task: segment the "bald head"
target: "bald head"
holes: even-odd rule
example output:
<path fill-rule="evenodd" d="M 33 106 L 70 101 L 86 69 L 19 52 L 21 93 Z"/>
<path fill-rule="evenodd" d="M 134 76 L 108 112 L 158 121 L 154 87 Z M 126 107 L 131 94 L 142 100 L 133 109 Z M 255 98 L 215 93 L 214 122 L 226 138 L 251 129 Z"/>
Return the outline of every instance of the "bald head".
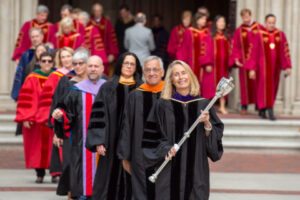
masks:
<path fill-rule="evenodd" d="M 98 56 L 92 56 L 88 59 L 87 64 L 87 75 L 89 80 L 95 83 L 99 80 L 104 70 L 103 62 L 101 58 Z"/>
<path fill-rule="evenodd" d="M 136 23 L 140 23 L 145 25 L 146 23 L 146 15 L 144 13 L 140 12 L 138 12 L 135 17 L 135 21 Z"/>

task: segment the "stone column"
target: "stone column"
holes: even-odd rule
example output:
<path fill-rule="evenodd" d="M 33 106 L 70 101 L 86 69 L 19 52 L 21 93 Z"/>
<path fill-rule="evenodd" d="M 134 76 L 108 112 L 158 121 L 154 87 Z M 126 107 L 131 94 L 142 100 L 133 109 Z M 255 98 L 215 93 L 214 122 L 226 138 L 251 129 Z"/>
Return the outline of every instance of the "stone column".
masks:
<path fill-rule="evenodd" d="M 239 15 L 240 10 L 244 8 L 248 8 L 252 10 L 253 19 L 262 24 L 264 23 L 264 19 L 265 15 L 271 13 L 275 14 L 277 18 L 277 22 L 276 26 L 280 29 L 285 32 L 289 44 L 293 69 L 292 70 L 292 75 L 285 79 L 282 72 L 281 76 L 280 84 L 275 104 L 275 110 L 277 113 L 291 115 L 300 115 L 300 70 L 296 68 L 300 63 L 300 58 L 298 55 L 300 50 L 299 39 L 300 39 L 299 26 L 300 15 L 298 13 L 300 9 L 300 2 L 297 0 L 237 0 L 237 26 L 242 23 L 241 18 Z"/>
<path fill-rule="evenodd" d="M 38 0 L 25 0 L 27 1 L 19 0 L 1 0 L 0 3 L 0 54 L 1 55 L 0 64 L 0 110 L 15 110 L 15 103 L 11 100 L 10 95 L 13 80 L 16 67 L 14 62 L 10 61 L 12 56 L 16 40 L 20 29 L 24 22 L 30 20 L 35 17 L 35 11 L 37 6 Z"/>

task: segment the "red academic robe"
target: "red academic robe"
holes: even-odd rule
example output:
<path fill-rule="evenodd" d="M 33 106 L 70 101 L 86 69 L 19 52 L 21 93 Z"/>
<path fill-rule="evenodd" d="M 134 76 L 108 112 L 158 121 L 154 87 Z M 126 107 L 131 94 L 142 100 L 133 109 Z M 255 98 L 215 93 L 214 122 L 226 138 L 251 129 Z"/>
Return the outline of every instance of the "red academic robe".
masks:
<path fill-rule="evenodd" d="M 46 81 L 48 77 L 32 72 L 26 79 L 20 91 L 20 94 L 18 99 L 16 115 L 15 121 L 20 124 L 24 121 L 31 121 L 31 128 L 22 127 L 23 141 L 24 145 L 24 149 L 26 168 L 49 168 L 51 154 L 53 133 L 45 124 L 41 124 L 37 123 L 37 118 L 36 114 L 38 110 L 39 97 Z"/>
<path fill-rule="evenodd" d="M 49 114 L 52 102 L 52 97 L 54 93 L 56 87 L 59 81 L 65 74 L 62 73 L 58 71 L 53 71 L 49 76 L 48 80 L 46 81 L 44 86 L 41 92 L 39 103 L 39 108 L 37 114 L 36 113 L 37 118 L 37 122 L 40 123 L 46 124 L 48 120 L 49 116 Z"/>
<path fill-rule="evenodd" d="M 224 34 L 225 33 L 217 32 L 214 38 L 214 64 L 215 82 L 215 86 L 216 86 L 222 77 L 228 78 L 229 68 L 233 65 L 233 61 L 231 55 L 231 42 L 229 37 L 228 40 Z"/>
<path fill-rule="evenodd" d="M 259 109 L 268 108 L 273 108 L 276 97 L 280 79 L 280 71 L 291 67 L 290 53 L 287 40 L 285 34 L 276 28 L 273 32 L 269 32 L 265 27 L 261 27 L 256 41 L 258 51 L 256 51 L 256 56 L 252 58 L 258 63 L 255 65 L 257 74 L 257 105 Z"/>
<path fill-rule="evenodd" d="M 103 40 L 98 28 L 90 24 L 91 25 L 86 26 L 85 29 L 85 37 L 84 35 L 85 42 L 84 46 L 90 50 L 91 54 L 92 55 L 96 55 L 102 58 L 104 64 L 108 63 L 107 62 L 107 55 L 105 51 Z"/>
<path fill-rule="evenodd" d="M 59 29 L 59 26 L 60 22 L 59 22 L 55 24 L 54 23 L 51 27 L 50 25 L 48 40 L 50 42 L 52 42 L 56 36 Z M 84 37 L 85 33 L 85 29 L 83 25 L 75 20 L 73 20 L 74 30 L 75 30 L 74 32 L 78 33 Z"/>
<path fill-rule="evenodd" d="M 243 66 L 239 68 L 240 89 L 241 97 L 241 105 L 245 106 L 249 104 L 256 103 L 256 80 L 249 79 L 249 71 L 255 64 L 253 63 L 255 60 L 251 58 L 257 50 L 254 44 L 255 37 L 259 32 L 259 24 L 255 22 L 250 26 L 242 25 L 235 30 L 232 43 L 232 58 L 234 62 L 237 58 L 243 65 Z"/>
<path fill-rule="evenodd" d="M 200 30 L 192 27 L 185 30 L 183 35 L 183 39 L 176 54 L 177 54 L 177 59 L 185 61 L 191 68 L 197 77 L 200 84 L 201 91 L 201 95 L 205 98 L 209 99 L 214 97 L 215 94 L 214 69 L 209 74 L 206 70 L 206 66 L 213 66 L 213 41 L 211 37 L 207 28 L 204 28 Z"/>
<path fill-rule="evenodd" d="M 19 60 L 23 54 L 27 50 L 32 46 L 30 38 L 29 32 L 31 28 L 41 28 L 44 34 L 43 43 L 46 43 L 47 41 L 49 31 L 50 27 L 52 24 L 51 23 L 46 21 L 45 23 L 39 24 L 36 19 L 33 19 L 33 20 L 25 22 L 20 31 L 17 39 L 14 51 L 12 58 L 12 60 Z"/>
<path fill-rule="evenodd" d="M 182 42 L 183 36 L 184 31 L 185 33 L 186 28 L 181 24 L 176 26 L 172 29 L 172 30 L 170 35 L 168 44 L 167 51 L 169 55 L 171 61 L 176 59 L 176 53 L 181 42 Z"/>
<path fill-rule="evenodd" d="M 59 49 L 65 47 L 69 47 L 75 50 L 79 47 L 80 47 L 84 45 L 84 37 L 78 33 L 74 32 L 71 33 L 67 35 L 65 35 L 53 37 L 51 43 L 53 43 L 55 49 Z"/>
<path fill-rule="evenodd" d="M 110 20 L 103 16 L 102 16 L 100 21 L 98 23 L 92 16 L 90 19 L 90 23 L 98 28 L 102 37 L 104 44 L 106 55 L 113 54 L 116 59 L 119 53 L 117 38 L 115 32 L 115 31 L 110 21 Z"/>

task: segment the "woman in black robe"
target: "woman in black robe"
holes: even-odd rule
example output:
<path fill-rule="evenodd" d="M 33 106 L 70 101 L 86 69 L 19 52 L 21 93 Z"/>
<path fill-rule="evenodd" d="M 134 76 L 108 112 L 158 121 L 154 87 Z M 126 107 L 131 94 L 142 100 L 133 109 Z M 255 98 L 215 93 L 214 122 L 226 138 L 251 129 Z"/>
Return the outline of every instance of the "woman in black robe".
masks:
<path fill-rule="evenodd" d="M 117 62 L 114 70 L 114 74 L 111 80 L 103 85 L 96 98 L 92 110 L 88 130 L 86 144 L 86 148 L 93 152 L 97 151 L 100 155 L 99 162 L 96 173 L 94 182 L 92 199 L 111 200 L 131 199 L 131 186 L 130 175 L 123 169 L 121 160 L 118 159 L 116 151 L 120 133 L 122 121 L 121 123 L 124 104 L 129 92 L 135 89 L 142 84 L 142 70 L 141 65 L 136 55 L 129 52 L 127 52 L 120 55 Z"/>
<path fill-rule="evenodd" d="M 162 200 L 208 200 L 209 196 L 209 170 L 208 157 L 213 161 L 219 160 L 223 153 L 222 140 L 224 125 L 217 116 L 213 108 L 209 112 L 205 112 L 199 123 L 189 138 L 181 147 L 177 152 L 173 145 L 178 142 L 208 104 L 209 100 L 202 98 L 199 94 L 200 89 L 197 78 L 193 73 L 188 65 L 182 61 L 177 60 L 170 64 L 165 81 L 165 85 L 160 98 L 156 103 L 149 116 L 145 126 L 142 146 L 145 158 L 145 163 L 146 167 L 153 167 L 157 168 L 162 163 L 164 159 L 172 159 L 171 163 L 168 164 L 158 177 L 155 188 L 155 199 Z"/>

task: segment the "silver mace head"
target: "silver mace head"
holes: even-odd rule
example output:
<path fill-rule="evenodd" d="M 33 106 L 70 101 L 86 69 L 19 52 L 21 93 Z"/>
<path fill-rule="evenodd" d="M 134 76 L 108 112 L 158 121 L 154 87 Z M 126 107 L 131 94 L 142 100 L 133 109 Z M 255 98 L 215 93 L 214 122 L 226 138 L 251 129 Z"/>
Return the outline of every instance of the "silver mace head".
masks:
<path fill-rule="evenodd" d="M 234 86 L 233 82 L 233 78 L 231 77 L 228 79 L 227 79 L 223 77 L 219 82 L 216 89 L 217 90 L 217 94 L 219 97 L 224 96 L 230 93 L 235 86 Z"/>

